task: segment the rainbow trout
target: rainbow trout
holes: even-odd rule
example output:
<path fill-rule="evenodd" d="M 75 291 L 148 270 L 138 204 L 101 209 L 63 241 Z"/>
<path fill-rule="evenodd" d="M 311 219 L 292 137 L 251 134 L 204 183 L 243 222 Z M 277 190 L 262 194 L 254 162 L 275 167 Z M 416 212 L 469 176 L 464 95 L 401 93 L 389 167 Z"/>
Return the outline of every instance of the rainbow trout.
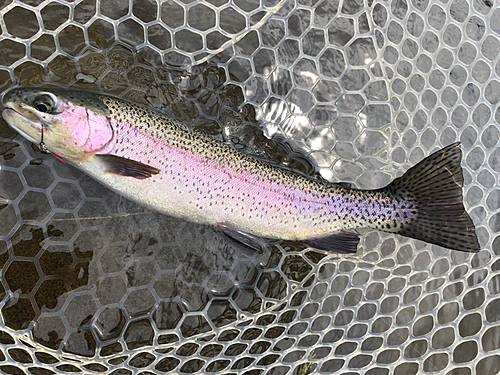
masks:
<path fill-rule="evenodd" d="M 462 187 L 461 150 L 457 142 L 429 156 L 384 188 L 373 190 L 357 190 L 344 185 L 321 181 L 271 165 L 236 150 L 200 132 L 193 130 L 154 111 L 114 97 L 95 93 L 21 87 L 13 89 L 3 96 L 3 119 L 23 136 L 89 175 L 112 190 L 152 210 L 194 222 L 217 225 L 228 235 L 238 240 L 254 236 L 302 242 L 315 248 L 343 253 L 356 253 L 359 238 L 352 230 L 361 226 L 399 234 L 460 251 L 479 251 L 479 246 L 473 224 L 462 203 Z"/>

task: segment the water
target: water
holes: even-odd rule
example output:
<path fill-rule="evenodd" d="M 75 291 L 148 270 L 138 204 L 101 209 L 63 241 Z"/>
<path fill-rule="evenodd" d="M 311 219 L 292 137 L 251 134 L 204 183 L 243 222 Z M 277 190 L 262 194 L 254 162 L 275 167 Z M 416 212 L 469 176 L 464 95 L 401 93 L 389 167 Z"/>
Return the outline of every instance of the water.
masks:
<path fill-rule="evenodd" d="M 31 3 L 24 1 L 1 5 L 0 88 L 5 91 L 12 83 L 77 88 L 110 93 L 159 110 L 251 154 L 318 178 L 349 182 L 361 188 L 379 188 L 440 146 L 461 140 L 464 152 L 465 202 L 475 222 L 482 251 L 474 256 L 383 233 L 365 231 L 356 256 L 340 257 L 281 242 L 264 244 L 262 251 L 249 257 L 231 246 L 210 227 L 199 226 L 152 213 L 112 193 L 74 169 L 40 152 L 1 123 L 0 128 L 0 267 L 1 328 L 0 370 L 10 372 L 9 366 L 66 371 L 194 372 L 222 370 L 238 373 L 301 373 L 345 371 L 360 374 L 409 374 L 467 369 L 474 373 L 496 373 L 498 338 L 499 252 L 499 119 L 497 89 L 499 30 L 491 20 L 500 15 L 489 2 L 375 3 L 316 1 L 257 2 L 248 4 L 155 2 Z"/>

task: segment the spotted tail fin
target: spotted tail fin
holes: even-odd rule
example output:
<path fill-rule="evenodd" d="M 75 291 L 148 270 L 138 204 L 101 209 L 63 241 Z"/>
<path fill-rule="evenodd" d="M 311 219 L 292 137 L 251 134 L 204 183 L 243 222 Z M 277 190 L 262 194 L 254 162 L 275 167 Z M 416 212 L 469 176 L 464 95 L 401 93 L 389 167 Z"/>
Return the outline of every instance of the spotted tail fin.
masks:
<path fill-rule="evenodd" d="M 416 207 L 416 218 L 402 228 L 398 233 L 402 235 L 442 246 L 451 249 L 468 252 L 476 252 L 480 250 L 473 222 L 464 207 L 462 194 L 463 178 L 461 163 L 462 155 L 459 143 L 455 143 L 432 154 L 410 169 L 402 176 L 394 180 L 386 189 L 393 194 L 397 195 L 401 192 L 410 196 Z"/>

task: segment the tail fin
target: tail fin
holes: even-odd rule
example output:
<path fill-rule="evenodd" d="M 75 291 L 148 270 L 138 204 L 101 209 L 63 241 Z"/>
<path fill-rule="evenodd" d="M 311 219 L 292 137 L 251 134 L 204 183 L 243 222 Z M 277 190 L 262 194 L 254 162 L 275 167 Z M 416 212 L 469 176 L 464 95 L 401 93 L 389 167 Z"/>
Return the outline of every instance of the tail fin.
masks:
<path fill-rule="evenodd" d="M 416 207 L 417 214 L 416 219 L 405 225 L 398 233 L 402 235 L 442 246 L 451 249 L 468 252 L 476 252 L 480 250 L 473 222 L 464 207 L 462 194 L 463 178 L 461 164 L 462 155 L 459 143 L 455 143 L 440 150 L 426 158 L 410 169 L 402 176 L 396 179 L 385 188 L 391 193 L 398 195 L 402 193 L 411 197 Z"/>

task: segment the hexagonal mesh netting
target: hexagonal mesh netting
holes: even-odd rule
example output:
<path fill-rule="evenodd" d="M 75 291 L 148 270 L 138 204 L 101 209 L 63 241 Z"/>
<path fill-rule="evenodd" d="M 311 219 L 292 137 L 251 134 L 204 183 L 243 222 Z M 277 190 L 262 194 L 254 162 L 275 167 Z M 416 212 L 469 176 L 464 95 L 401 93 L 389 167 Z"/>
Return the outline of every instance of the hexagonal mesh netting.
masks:
<path fill-rule="evenodd" d="M 263 250 L 249 256 L 233 248 L 213 229 L 152 213 L 115 194 L 68 165 L 42 153 L 1 122 L 0 133 L 0 371 L 10 374 L 96 373 L 131 374 L 173 373 L 280 374 L 336 373 L 373 375 L 430 373 L 463 374 L 497 374 L 500 369 L 500 191 L 498 176 L 500 169 L 500 11 L 498 0 L 231 0 L 74 0 L 0 0 L 0 91 L 19 84 L 84 89 L 112 94 L 155 108 L 252 154 L 320 178 L 349 182 L 361 188 L 379 188 L 435 150 L 454 141 L 462 141 L 465 204 L 476 225 L 482 252 L 470 255 L 394 235 L 365 231 L 356 256 L 339 256 L 276 242 L 263 244 Z"/>

